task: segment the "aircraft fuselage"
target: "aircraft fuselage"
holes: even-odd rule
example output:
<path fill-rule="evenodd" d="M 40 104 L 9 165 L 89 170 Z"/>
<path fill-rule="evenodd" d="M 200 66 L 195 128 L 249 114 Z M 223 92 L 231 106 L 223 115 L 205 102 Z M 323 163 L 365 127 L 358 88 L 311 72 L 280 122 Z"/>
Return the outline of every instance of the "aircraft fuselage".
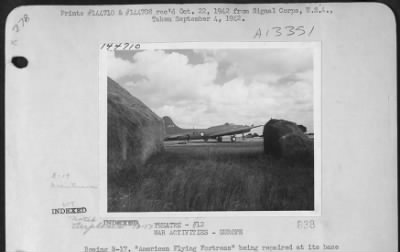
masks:
<path fill-rule="evenodd" d="M 223 124 L 225 125 L 220 125 L 211 127 L 206 129 L 180 129 L 179 136 L 175 136 L 171 135 L 166 137 L 165 140 L 189 140 L 202 139 L 206 141 L 209 139 L 218 139 L 220 137 L 228 135 L 235 136 L 233 135 L 240 134 L 250 132 L 252 127 L 241 125 L 227 124 Z"/>

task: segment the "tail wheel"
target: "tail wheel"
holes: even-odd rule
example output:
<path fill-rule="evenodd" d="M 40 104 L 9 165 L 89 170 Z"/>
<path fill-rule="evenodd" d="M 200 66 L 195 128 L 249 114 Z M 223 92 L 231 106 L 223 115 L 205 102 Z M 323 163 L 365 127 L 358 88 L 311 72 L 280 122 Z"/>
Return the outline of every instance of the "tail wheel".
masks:
<path fill-rule="evenodd" d="M 236 137 L 235 136 L 231 136 L 231 142 L 236 142 Z"/>

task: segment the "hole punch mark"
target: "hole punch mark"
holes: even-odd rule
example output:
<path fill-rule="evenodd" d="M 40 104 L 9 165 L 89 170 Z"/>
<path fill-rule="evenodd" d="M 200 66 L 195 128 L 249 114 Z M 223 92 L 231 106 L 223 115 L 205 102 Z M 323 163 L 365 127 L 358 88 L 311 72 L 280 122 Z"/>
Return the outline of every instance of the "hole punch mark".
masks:
<path fill-rule="evenodd" d="M 24 68 L 28 65 L 28 61 L 25 57 L 21 56 L 15 56 L 14 58 L 13 56 L 11 61 L 15 67 L 20 68 Z"/>

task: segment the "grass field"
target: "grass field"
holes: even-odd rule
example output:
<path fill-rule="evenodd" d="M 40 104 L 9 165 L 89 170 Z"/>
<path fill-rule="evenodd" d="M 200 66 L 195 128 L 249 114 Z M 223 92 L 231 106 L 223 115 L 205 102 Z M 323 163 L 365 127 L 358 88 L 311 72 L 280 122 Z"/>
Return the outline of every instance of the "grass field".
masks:
<path fill-rule="evenodd" d="M 140 167 L 133 167 L 108 178 L 108 211 L 113 212 L 201 211 L 245 211 L 314 210 L 314 169 L 313 164 L 297 164 L 288 162 L 284 160 L 276 160 L 264 154 L 262 141 L 245 141 L 234 143 L 204 143 L 182 144 L 166 144 L 165 151 L 152 157 L 147 163 Z"/>

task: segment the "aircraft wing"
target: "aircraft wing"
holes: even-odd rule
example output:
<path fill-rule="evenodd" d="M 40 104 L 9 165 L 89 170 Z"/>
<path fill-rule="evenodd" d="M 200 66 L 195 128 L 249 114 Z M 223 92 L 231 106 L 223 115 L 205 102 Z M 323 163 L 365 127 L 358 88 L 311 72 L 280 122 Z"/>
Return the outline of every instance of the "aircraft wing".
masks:
<path fill-rule="evenodd" d="M 244 133 L 248 132 L 252 129 L 263 126 L 264 125 L 259 125 L 257 126 L 253 126 L 238 128 L 227 129 L 227 130 L 217 132 L 210 134 L 208 134 L 206 135 L 212 138 L 219 137 L 227 135 L 232 135 Z"/>
<path fill-rule="evenodd" d="M 164 140 L 180 140 L 186 138 L 187 134 L 175 134 L 173 135 L 169 135 L 165 136 Z"/>

